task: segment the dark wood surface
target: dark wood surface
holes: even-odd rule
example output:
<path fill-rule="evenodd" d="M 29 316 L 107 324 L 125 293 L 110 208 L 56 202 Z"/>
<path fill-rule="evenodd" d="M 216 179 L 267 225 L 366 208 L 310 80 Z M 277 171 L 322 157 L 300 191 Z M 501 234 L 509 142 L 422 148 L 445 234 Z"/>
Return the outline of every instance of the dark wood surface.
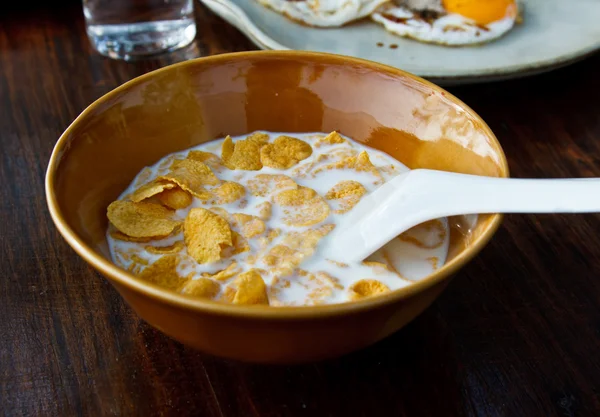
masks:
<path fill-rule="evenodd" d="M 241 34 L 199 6 L 199 34 L 196 44 L 185 51 L 160 59 L 133 64 L 104 59 L 91 51 L 85 36 L 80 5 L 77 1 L 41 3 L 35 8 L 0 12 L 0 231 L 0 415 L 80 416 L 110 415 L 273 416 L 599 416 L 600 408 L 600 215 L 510 215 L 485 251 L 458 275 L 438 302 L 405 329 L 373 347 L 345 357 L 323 363 L 288 367 L 241 364 L 209 357 L 178 344 L 140 321 L 105 280 L 92 270 L 63 241 L 50 220 L 44 197 L 43 178 L 52 147 L 63 130 L 89 103 L 125 81 L 153 69 L 193 55 L 205 55 L 254 48 Z M 503 143 L 514 177 L 600 177 L 600 55 L 567 68 L 530 79 L 450 89 L 473 107 L 489 124 Z"/>

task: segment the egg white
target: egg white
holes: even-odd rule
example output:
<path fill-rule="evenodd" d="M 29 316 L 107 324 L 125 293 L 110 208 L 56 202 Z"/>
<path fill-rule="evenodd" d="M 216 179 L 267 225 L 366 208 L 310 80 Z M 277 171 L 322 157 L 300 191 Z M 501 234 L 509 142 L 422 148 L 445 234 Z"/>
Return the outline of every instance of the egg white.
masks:
<path fill-rule="evenodd" d="M 338 27 L 355 20 L 363 18 L 369 15 L 381 5 L 389 0 L 297 0 L 293 1 L 283 0 L 256 0 L 260 3 L 294 20 L 311 26 L 322 27 Z"/>
<path fill-rule="evenodd" d="M 413 11 L 403 6 L 397 5 L 388 5 L 376 10 L 371 16 L 374 21 L 383 25 L 386 30 L 397 35 L 425 42 L 454 46 L 472 45 L 489 42 L 502 36 L 512 29 L 517 17 L 507 17 L 490 23 L 486 25 L 478 25 L 473 20 L 457 14 L 446 14 L 430 22 L 418 18 Z M 401 23 L 392 18 L 402 19 Z"/>

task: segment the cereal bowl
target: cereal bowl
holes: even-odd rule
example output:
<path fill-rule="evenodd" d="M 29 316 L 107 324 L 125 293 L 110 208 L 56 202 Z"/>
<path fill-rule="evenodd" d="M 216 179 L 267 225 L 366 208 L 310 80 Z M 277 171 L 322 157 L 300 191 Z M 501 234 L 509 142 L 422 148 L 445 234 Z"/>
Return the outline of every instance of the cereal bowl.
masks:
<path fill-rule="evenodd" d="M 60 137 L 52 154 L 46 177 L 47 201 L 52 218 L 63 237 L 81 257 L 107 278 L 142 319 L 176 340 L 213 355 L 255 362 L 286 363 L 313 361 L 338 356 L 372 344 L 395 332 L 416 317 L 438 297 L 453 275 L 485 246 L 501 222 L 501 215 L 480 215 L 467 232 L 461 219 L 451 219 L 450 245 L 447 262 L 429 276 L 404 288 L 379 296 L 341 304 L 295 307 L 247 306 L 232 305 L 171 292 L 139 278 L 112 264 L 106 238 L 108 205 L 124 190 L 140 170 L 166 155 L 227 135 L 240 135 L 259 130 L 282 132 L 330 132 L 334 130 L 392 156 L 410 168 L 427 168 L 497 177 L 509 176 L 503 150 L 486 124 L 465 104 L 435 85 L 397 69 L 354 58 L 306 52 L 286 51 L 264 51 L 220 55 L 176 64 L 141 76 L 121 86 L 90 105 Z"/>

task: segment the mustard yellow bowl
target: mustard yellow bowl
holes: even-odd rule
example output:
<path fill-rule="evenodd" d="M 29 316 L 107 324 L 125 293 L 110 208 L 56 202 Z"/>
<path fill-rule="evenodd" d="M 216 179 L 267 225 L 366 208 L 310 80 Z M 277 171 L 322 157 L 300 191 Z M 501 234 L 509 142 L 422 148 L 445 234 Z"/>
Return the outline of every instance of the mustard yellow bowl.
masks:
<path fill-rule="evenodd" d="M 394 68 L 354 58 L 306 52 L 263 51 L 220 55 L 176 64 L 139 77 L 121 86 L 90 105 L 60 137 L 52 154 L 46 177 L 47 201 L 52 218 L 60 232 L 77 253 L 110 281 L 125 300 L 145 321 L 177 340 L 211 354 L 248 361 L 283 363 L 310 361 L 341 355 L 372 344 L 396 331 L 415 318 L 436 299 L 454 274 L 484 247 L 501 222 L 501 215 L 480 216 L 469 234 L 452 228 L 449 261 L 432 275 L 410 286 L 382 296 L 344 304 L 308 307 L 235 306 L 176 294 L 141 280 L 111 262 L 105 235 L 107 225 L 106 208 L 128 185 L 139 171 L 164 156 L 228 134 L 238 135 L 258 130 L 293 132 L 339 131 L 343 134 L 388 153 L 411 168 L 429 168 L 491 176 L 508 176 L 507 163 L 500 145 L 486 124 L 466 105 L 440 88 L 424 80 Z"/>

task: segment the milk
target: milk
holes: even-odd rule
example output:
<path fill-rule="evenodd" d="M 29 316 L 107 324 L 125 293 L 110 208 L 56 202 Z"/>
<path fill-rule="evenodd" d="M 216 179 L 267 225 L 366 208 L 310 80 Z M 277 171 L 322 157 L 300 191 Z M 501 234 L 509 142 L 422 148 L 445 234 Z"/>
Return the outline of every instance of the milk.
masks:
<path fill-rule="evenodd" d="M 230 204 L 208 204 L 195 197 L 191 206 L 175 211 L 175 217 L 184 220 L 190 210 L 196 207 L 210 208 L 220 207 L 230 212 L 259 216 L 259 205 L 267 201 L 272 204 L 272 216 L 266 223 L 268 229 L 281 229 L 281 235 L 267 244 L 261 244 L 258 239 L 248 239 L 251 250 L 211 264 L 200 264 L 186 254 L 184 249 L 180 254 L 181 261 L 178 271 L 181 276 L 199 278 L 202 273 L 215 273 L 227 267 L 232 261 L 236 261 L 242 272 L 251 269 L 259 269 L 269 291 L 270 305 L 306 305 L 326 303 L 337 303 L 349 301 L 349 287 L 361 279 L 374 279 L 383 283 L 391 290 L 402 288 L 429 275 L 444 264 L 448 252 L 449 230 L 447 219 L 440 219 L 433 229 L 417 228 L 401 239 L 394 239 L 368 259 L 388 264 L 391 270 L 383 270 L 357 263 L 342 266 L 343 260 L 322 258 L 319 250 L 323 245 L 337 244 L 325 238 L 320 241 L 312 255 L 303 260 L 299 268 L 312 274 L 325 273 L 337 280 L 334 286 L 296 274 L 278 278 L 261 259 L 272 247 L 281 243 L 286 234 L 315 228 L 324 224 L 338 224 L 344 214 L 334 213 L 336 202 L 332 200 L 327 201 L 331 209 L 329 217 L 319 224 L 306 227 L 296 227 L 285 224 L 282 219 L 282 208 L 273 202 L 273 196 L 284 189 L 271 190 L 266 196 L 253 196 L 247 186 L 257 175 L 270 174 L 290 176 L 298 185 L 314 189 L 321 197 L 342 180 L 353 180 L 362 184 L 369 193 L 375 190 L 383 182 L 409 169 L 387 154 L 345 137 L 346 143 L 330 145 L 316 146 L 325 135 L 320 133 L 292 134 L 265 132 L 270 135 L 270 142 L 280 135 L 292 136 L 313 145 L 313 154 L 290 169 L 282 170 L 266 167 L 258 171 L 231 170 L 224 168 L 213 171 L 221 181 L 232 181 L 242 184 L 247 190 L 245 198 Z M 126 269 L 132 265 L 131 255 L 135 254 L 150 265 L 164 255 L 148 253 L 144 248 L 148 245 L 167 246 L 183 239 L 183 232 L 165 239 L 143 243 L 127 242 L 115 239 L 108 234 L 107 238 L 113 261 L 119 266 Z M 166 156 L 151 167 L 143 169 L 118 199 L 123 199 L 141 186 L 157 177 L 168 173 L 170 165 L 174 159 L 184 159 L 191 150 L 205 151 L 220 156 L 223 138 Z M 349 169 L 334 169 L 315 172 L 326 165 L 332 163 L 332 155 L 356 155 L 362 151 L 367 152 L 373 165 L 378 168 L 381 178 L 369 172 L 359 172 Z M 327 287 L 323 295 L 315 299 L 314 293 L 322 290 L 323 286 Z M 235 141 L 245 139 L 247 135 L 231 138 Z M 232 279 L 224 282 L 223 288 L 227 285 Z M 322 159 L 321 155 L 328 155 L 327 159 Z"/>

